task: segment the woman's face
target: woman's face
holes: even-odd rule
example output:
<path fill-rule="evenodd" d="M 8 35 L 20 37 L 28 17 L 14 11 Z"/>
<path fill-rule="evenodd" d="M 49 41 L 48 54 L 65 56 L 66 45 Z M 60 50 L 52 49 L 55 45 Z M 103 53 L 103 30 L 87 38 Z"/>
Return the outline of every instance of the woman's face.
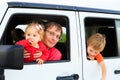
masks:
<path fill-rule="evenodd" d="M 54 26 L 52 27 L 50 27 L 45 31 L 43 39 L 43 43 L 49 48 L 51 48 L 56 45 L 56 44 L 59 40 L 61 36 L 61 30 L 59 30 Z"/>

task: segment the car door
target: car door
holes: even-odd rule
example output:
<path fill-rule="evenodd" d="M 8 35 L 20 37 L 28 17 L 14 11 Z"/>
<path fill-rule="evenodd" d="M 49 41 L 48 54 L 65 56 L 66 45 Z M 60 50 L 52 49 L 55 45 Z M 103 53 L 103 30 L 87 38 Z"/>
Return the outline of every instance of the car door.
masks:
<path fill-rule="evenodd" d="M 39 80 L 37 79 L 44 80 L 57 80 L 55 79 L 61 80 L 61 78 L 68 77 L 68 79 L 75 77 L 72 75 L 77 74 L 77 76 L 80 76 L 79 79 L 82 80 L 82 60 L 77 60 L 80 59 L 81 59 L 81 57 L 78 53 L 78 49 L 77 36 L 77 27 L 75 27 L 79 24 L 76 24 L 76 16 L 75 11 L 56 10 L 51 9 L 29 8 L 31 7 L 25 8 L 17 8 L 13 7 L 7 9 L 6 14 L 3 19 L 0 30 L 5 30 L 2 38 L 1 39 L 1 43 L 5 45 L 9 45 L 7 44 L 13 45 L 13 41 L 11 37 L 10 32 L 13 28 L 18 28 L 18 27 L 24 30 L 26 24 L 32 20 L 44 21 L 42 22 L 45 23 L 49 20 L 52 21 L 54 21 L 61 24 L 63 28 L 64 38 L 66 38 L 60 41 L 59 40 L 59 44 L 62 44 L 61 47 L 60 47 L 56 45 L 58 49 L 67 49 L 65 50 L 61 50 L 63 56 L 62 60 L 58 61 L 49 61 L 43 64 L 44 65 L 39 65 L 33 62 L 34 63 L 24 63 L 24 67 L 23 70 L 10 70 L 6 69 L 5 72 L 5 79 L 8 80 L 22 80 L 26 79 L 31 80 Z M 65 44 L 65 48 L 64 46 Z"/>
<path fill-rule="evenodd" d="M 107 68 L 107 76 L 106 80 L 119 80 L 120 78 L 119 74 L 120 68 L 120 39 L 119 41 L 120 37 L 117 35 L 120 35 L 120 26 L 119 28 L 120 24 L 120 15 L 111 14 L 103 13 L 87 12 L 79 12 L 80 24 L 81 22 L 80 26 L 81 30 L 82 33 L 80 33 L 82 38 L 81 37 L 82 41 L 82 44 L 84 48 L 82 49 L 83 57 L 83 76 L 84 80 L 100 80 L 101 76 L 101 70 L 96 60 L 91 61 L 87 59 L 86 45 L 86 41 L 88 37 L 92 35 L 93 33 L 97 33 L 98 32 L 104 34 L 106 37 L 106 46 L 102 52 L 100 53 L 104 56 L 104 60 Z"/>

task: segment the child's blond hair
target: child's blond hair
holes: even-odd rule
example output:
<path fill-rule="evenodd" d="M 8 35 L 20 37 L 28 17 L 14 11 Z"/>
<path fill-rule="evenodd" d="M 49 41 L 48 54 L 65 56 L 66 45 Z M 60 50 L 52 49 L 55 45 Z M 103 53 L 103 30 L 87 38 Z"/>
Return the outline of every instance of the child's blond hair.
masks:
<path fill-rule="evenodd" d="M 87 46 L 91 46 L 92 48 L 101 52 L 101 50 L 102 52 L 106 44 L 106 41 L 105 36 L 99 33 L 95 33 L 97 34 L 94 34 L 90 37 L 88 38 L 87 42 Z"/>
<path fill-rule="evenodd" d="M 43 39 L 44 30 L 44 26 L 36 22 L 31 22 L 33 23 L 29 23 L 26 28 L 25 30 L 25 34 L 26 32 L 29 28 L 35 28 L 36 30 L 39 34 L 41 39 Z"/>

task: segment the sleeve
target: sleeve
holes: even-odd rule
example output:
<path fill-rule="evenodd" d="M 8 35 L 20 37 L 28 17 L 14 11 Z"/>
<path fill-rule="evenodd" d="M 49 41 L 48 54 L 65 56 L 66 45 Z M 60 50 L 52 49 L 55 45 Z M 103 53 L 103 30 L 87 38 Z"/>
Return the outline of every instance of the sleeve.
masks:
<path fill-rule="evenodd" d="M 42 54 L 39 58 L 43 60 L 44 62 L 47 61 L 49 56 L 50 52 L 42 42 L 39 42 L 40 50 L 42 53 Z"/>
<path fill-rule="evenodd" d="M 17 42 L 16 41 L 16 45 L 21 45 L 25 47 L 29 46 L 30 45 L 28 40 L 21 40 Z"/>
<path fill-rule="evenodd" d="M 105 59 L 103 57 L 100 53 L 96 56 L 95 57 L 96 59 L 98 63 L 99 63 Z"/>
<path fill-rule="evenodd" d="M 42 50 L 42 56 L 41 54 L 40 59 L 44 60 L 44 62 L 48 60 L 49 54 L 50 52 L 48 50 L 44 50 L 43 52 Z"/>

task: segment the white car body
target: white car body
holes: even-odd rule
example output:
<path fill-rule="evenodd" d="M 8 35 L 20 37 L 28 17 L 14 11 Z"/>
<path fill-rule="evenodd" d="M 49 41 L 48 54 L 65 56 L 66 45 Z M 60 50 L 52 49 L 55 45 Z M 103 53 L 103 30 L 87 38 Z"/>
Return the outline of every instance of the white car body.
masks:
<path fill-rule="evenodd" d="M 26 2 L 34 4 L 35 3 L 39 4 L 39 3 L 44 5 L 49 4 L 53 6 L 54 7 L 48 8 L 49 7 L 43 8 L 44 6 L 42 8 L 32 7 L 34 6 L 30 7 L 29 6 L 28 4 L 27 7 L 22 6 L 24 5 L 17 7 L 15 5 L 11 7 L 12 4 L 9 5 L 5 2 L 10 2 L 13 3 L 9 0 L 3 1 L 6 3 L 0 3 L 0 38 L 2 38 L 2 36 L 6 26 L 7 26 L 12 15 L 17 14 L 32 14 L 36 15 L 40 14 L 53 15 L 59 15 L 68 17 L 69 25 L 70 26 L 69 29 L 69 43 L 70 45 L 68 50 L 69 56 L 70 59 L 56 62 L 49 62 L 42 65 L 35 64 L 24 64 L 24 66 L 22 70 L 19 70 L 5 69 L 5 80 L 26 80 L 24 79 L 31 80 L 57 80 L 57 77 L 68 76 L 68 77 L 75 74 L 79 75 L 79 79 L 77 80 L 100 80 L 101 76 L 101 69 L 96 60 L 93 61 L 87 60 L 86 52 L 85 35 L 85 30 L 84 25 L 85 27 L 84 21 L 86 17 L 92 17 L 97 18 L 95 17 L 101 18 L 114 19 L 119 20 L 120 18 L 120 8 L 119 3 L 120 1 L 116 0 L 112 1 L 106 0 L 108 1 L 102 0 L 104 1 L 92 0 L 76 0 L 76 2 L 72 0 L 67 1 L 65 0 L 46 0 L 32 1 L 34 0 L 29 1 L 25 1 L 22 3 Z M 120 78 L 120 73 L 119 75 L 120 69 L 120 49 L 119 49 L 117 58 L 116 56 L 115 56 L 107 58 L 106 56 L 104 60 L 107 68 L 107 76 L 106 80 L 119 80 Z M 76 7 L 84 7 L 83 9 L 86 9 L 86 11 L 84 10 L 83 11 L 80 9 L 76 10 L 72 8 Z M 117 33 L 118 34 L 120 34 L 120 29 L 119 27 L 116 29 L 119 29 Z M 118 48 L 120 48 L 120 40 L 118 42 Z M 115 74 L 115 70 L 118 70 L 118 74 Z M 18 3 L 22 1 L 20 0 L 16 1 L 16 4 L 18 1 Z M 89 11 L 89 8 L 94 9 Z M 63 80 L 69 80 L 69 79 L 60 79 Z M 63 9 L 65 8 L 62 6 L 64 6 L 68 9 Z M 74 80 L 71 77 L 70 80 Z M 120 38 L 119 36 L 117 39 L 120 39 Z M 11 0 L 13 1 L 15 0 Z"/>

